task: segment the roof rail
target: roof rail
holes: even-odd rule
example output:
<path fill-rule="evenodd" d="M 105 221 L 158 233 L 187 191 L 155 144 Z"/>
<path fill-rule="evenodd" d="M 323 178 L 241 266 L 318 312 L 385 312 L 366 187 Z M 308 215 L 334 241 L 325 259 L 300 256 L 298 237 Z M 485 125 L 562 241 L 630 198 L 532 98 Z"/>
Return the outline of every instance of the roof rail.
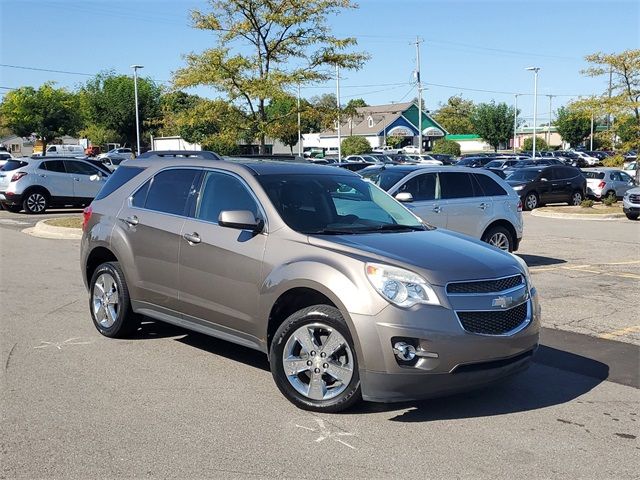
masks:
<path fill-rule="evenodd" d="M 154 158 L 158 157 L 163 158 L 171 157 L 176 158 L 197 158 L 211 160 L 224 160 L 219 155 L 211 151 L 180 150 L 167 150 L 165 151 L 148 151 L 139 155 L 136 159 Z"/>

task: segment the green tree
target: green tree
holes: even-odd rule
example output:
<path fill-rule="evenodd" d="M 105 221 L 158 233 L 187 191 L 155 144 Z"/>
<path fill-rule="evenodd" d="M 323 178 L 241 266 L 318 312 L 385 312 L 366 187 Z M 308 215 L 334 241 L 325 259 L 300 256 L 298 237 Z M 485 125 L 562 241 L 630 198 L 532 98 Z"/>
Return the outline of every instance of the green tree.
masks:
<path fill-rule="evenodd" d="M 372 148 L 369 142 L 365 137 L 359 136 L 350 136 L 342 140 L 341 145 L 341 152 L 343 156 L 356 155 L 363 154 L 371 152 Z"/>
<path fill-rule="evenodd" d="M 118 134 L 114 131 L 100 125 L 90 124 L 85 127 L 79 131 L 80 136 L 88 139 L 92 145 L 97 146 L 103 146 L 110 142 L 114 141 L 118 138 Z"/>
<path fill-rule="evenodd" d="M 447 154 L 452 155 L 459 156 L 461 153 L 460 145 L 456 142 L 451 140 L 445 139 L 439 139 L 434 142 L 432 150 L 433 153 Z"/>
<path fill-rule="evenodd" d="M 43 144 L 43 155 L 45 155 L 47 146 L 53 140 L 64 135 L 75 135 L 82 126 L 82 120 L 79 99 L 77 95 L 62 88 L 55 88 L 52 83 L 46 83 L 36 90 L 31 87 L 22 87 L 8 92 L 0 105 L 0 123 L 17 135 L 23 137 L 28 137 L 34 134 Z"/>
<path fill-rule="evenodd" d="M 166 136 L 171 136 L 178 135 L 178 120 L 182 114 L 196 107 L 203 99 L 197 95 L 193 95 L 180 91 L 175 91 L 166 93 L 161 95 L 159 103 L 159 117 L 155 120 L 154 125 L 159 135 Z"/>
<path fill-rule="evenodd" d="M 356 44 L 355 38 L 339 38 L 333 35 L 327 21 L 329 17 L 356 6 L 348 0 L 209 0 L 210 12 L 206 13 L 199 10 L 192 11 L 193 26 L 198 29 L 211 31 L 217 34 L 215 46 L 199 54 L 193 53 L 186 55 L 186 67 L 176 70 L 173 80 L 176 87 L 210 86 L 225 94 L 230 101 L 242 103 L 248 113 L 248 118 L 259 139 L 261 153 L 265 152 L 265 138 L 268 120 L 266 109 L 269 100 L 275 98 L 299 84 L 332 79 L 333 71 L 330 67 L 337 65 L 343 69 L 356 69 L 361 67 L 368 56 L 361 53 L 346 53 L 347 49 Z"/>
<path fill-rule="evenodd" d="M 103 127 L 116 133 L 119 142 L 131 145 L 136 143 L 136 122 L 135 111 L 134 82 L 133 78 L 125 75 L 116 75 L 111 72 L 101 72 L 91 79 L 82 87 L 81 93 L 88 123 Z M 138 100 L 141 129 L 141 142 L 145 144 L 146 134 L 157 122 L 159 112 L 161 89 L 150 79 L 138 77 Z"/>
<path fill-rule="evenodd" d="M 536 135 L 536 151 L 547 150 L 549 147 L 544 138 Z M 533 137 L 526 137 L 523 142 L 522 151 L 532 151 L 533 147 Z"/>
<path fill-rule="evenodd" d="M 350 122 L 349 121 L 350 128 L 349 135 L 352 136 L 354 120 L 358 115 L 357 109 L 359 108 L 368 106 L 364 100 L 360 98 L 356 99 L 351 99 L 343 109 L 342 113 L 349 118 Z"/>
<path fill-rule="evenodd" d="M 194 107 L 184 111 L 177 116 L 176 123 L 178 134 L 188 142 L 201 144 L 204 149 L 212 150 L 222 155 L 226 155 L 239 153 L 238 144 L 242 141 L 246 142 L 252 138 L 251 130 L 248 124 L 246 116 L 242 110 L 223 100 L 208 100 L 202 99 Z"/>
<path fill-rule="evenodd" d="M 560 107 L 557 111 L 555 123 L 558 132 L 564 141 L 569 143 L 573 148 L 581 143 L 590 135 L 591 121 L 589 114 L 583 110 L 574 107 L 570 104 L 565 107 Z"/>
<path fill-rule="evenodd" d="M 310 102 L 312 106 L 312 115 L 313 131 L 319 132 L 325 130 L 333 129 L 338 115 L 337 102 L 335 94 L 324 94 L 319 96 L 315 96 L 310 99 Z"/>
<path fill-rule="evenodd" d="M 474 133 L 474 127 L 472 122 L 472 118 L 475 108 L 473 101 L 469 100 L 465 100 L 460 96 L 451 96 L 445 105 L 441 105 L 439 109 L 433 114 L 433 118 L 451 134 L 469 134 Z"/>
<path fill-rule="evenodd" d="M 274 99 L 267 105 L 266 110 L 268 122 L 266 128 L 267 134 L 281 141 L 290 148 L 293 154 L 293 148 L 298 142 L 298 130 L 297 115 L 298 111 L 297 98 L 292 96 L 283 96 Z M 300 103 L 301 123 L 301 133 L 305 133 L 312 129 L 314 125 L 311 113 L 311 106 L 308 101 L 301 99 Z"/>
<path fill-rule="evenodd" d="M 513 128 L 514 108 L 509 106 L 505 103 L 496 104 L 493 100 L 491 103 L 480 103 L 474 110 L 471 120 L 475 133 L 479 135 L 497 151 L 498 148 L 501 143 L 507 143 L 513 135 Z"/>
<path fill-rule="evenodd" d="M 391 147 L 394 148 L 398 148 L 400 144 L 404 141 L 404 137 L 392 135 L 386 138 L 386 144 Z"/>

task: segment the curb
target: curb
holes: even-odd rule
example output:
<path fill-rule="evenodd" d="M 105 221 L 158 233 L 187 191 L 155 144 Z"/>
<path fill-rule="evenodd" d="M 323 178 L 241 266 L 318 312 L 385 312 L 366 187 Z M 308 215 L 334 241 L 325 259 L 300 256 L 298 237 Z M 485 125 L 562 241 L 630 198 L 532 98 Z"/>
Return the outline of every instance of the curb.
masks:
<path fill-rule="evenodd" d="M 625 213 L 607 214 L 589 214 L 567 213 L 562 213 L 546 211 L 536 209 L 531 211 L 531 215 L 541 217 L 561 219 L 587 220 L 602 221 L 611 221 L 626 218 Z"/>
<path fill-rule="evenodd" d="M 53 226 L 46 223 L 48 220 L 41 220 L 33 227 L 22 230 L 22 232 L 40 238 L 74 240 L 80 240 L 82 237 L 82 233 L 81 229 L 75 228 Z"/>

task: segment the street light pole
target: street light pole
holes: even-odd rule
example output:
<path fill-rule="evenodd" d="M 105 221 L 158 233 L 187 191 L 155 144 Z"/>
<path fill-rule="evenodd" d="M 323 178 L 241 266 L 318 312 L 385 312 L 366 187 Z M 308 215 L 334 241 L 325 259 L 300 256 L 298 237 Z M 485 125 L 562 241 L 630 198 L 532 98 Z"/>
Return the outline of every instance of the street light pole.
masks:
<path fill-rule="evenodd" d="M 298 139 L 298 154 L 301 158 L 303 154 L 302 138 L 301 131 L 301 123 L 300 100 L 300 85 L 298 82 L 297 94 L 298 92 L 297 99 L 297 117 Z"/>
<path fill-rule="evenodd" d="M 551 134 L 552 113 L 552 101 L 553 95 L 548 95 L 549 99 L 549 120 L 547 132 L 547 136 L 546 141 L 548 146 L 550 146 Z"/>
<path fill-rule="evenodd" d="M 339 66 L 340 65 L 336 64 L 336 78 L 337 84 L 336 83 L 337 116 L 337 121 L 338 149 L 338 162 L 342 162 L 341 153 L 341 130 L 340 107 L 340 79 Z"/>
<path fill-rule="evenodd" d="M 532 153 L 532 158 L 536 159 L 535 158 L 536 150 L 536 134 L 537 112 L 537 87 L 538 73 L 541 67 L 527 67 L 526 70 L 534 72 L 534 102 L 533 125 L 533 130 Z"/>
<path fill-rule="evenodd" d="M 131 65 L 131 67 L 134 71 L 134 91 L 135 105 L 136 127 L 137 153 L 136 156 L 139 156 L 141 152 L 140 139 L 140 134 L 139 111 L 138 101 L 137 74 L 137 70 L 144 68 L 142 65 Z"/>
<path fill-rule="evenodd" d="M 514 123 L 513 144 L 513 152 L 516 153 L 516 144 L 517 136 L 516 132 L 517 128 L 517 119 L 518 113 L 517 100 L 519 95 L 515 93 L 514 98 L 515 96 L 514 109 Z"/>

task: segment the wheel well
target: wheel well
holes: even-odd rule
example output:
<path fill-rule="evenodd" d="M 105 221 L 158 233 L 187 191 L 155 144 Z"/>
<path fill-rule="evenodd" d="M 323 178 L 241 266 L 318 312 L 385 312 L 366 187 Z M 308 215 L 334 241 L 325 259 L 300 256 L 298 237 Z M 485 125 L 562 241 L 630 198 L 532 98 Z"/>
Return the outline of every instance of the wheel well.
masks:
<path fill-rule="evenodd" d="M 22 197 L 25 198 L 31 193 L 35 191 L 38 191 L 42 193 L 46 196 L 48 200 L 52 197 L 51 196 L 49 192 L 46 188 L 41 186 L 35 185 L 36 186 L 31 186 L 29 187 L 23 192 Z"/>
<path fill-rule="evenodd" d="M 327 297 L 318 291 L 308 288 L 299 287 L 289 290 L 284 293 L 277 299 L 272 308 L 269 317 L 267 335 L 267 349 L 269 349 L 272 340 L 275 333 L 281 324 L 292 314 L 304 308 L 315 305 L 328 305 L 337 308 L 335 304 Z"/>
<path fill-rule="evenodd" d="M 485 231 L 483 233 L 482 238 L 484 239 L 486 234 L 490 229 L 494 227 L 499 226 L 506 228 L 509 232 L 512 238 L 512 240 L 515 244 L 517 241 L 517 233 L 514 227 L 509 221 L 505 220 L 496 220 L 486 227 Z"/>
<path fill-rule="evenodd" d="M 87 259 L 86 266 L 85 268 L 87 281 L 89 283 L 97 267 L 103 263 L 111 261 L 117 261 L 117 259 L 111 251 L 104 247 L 97 247 L 92 250 Z"/>

